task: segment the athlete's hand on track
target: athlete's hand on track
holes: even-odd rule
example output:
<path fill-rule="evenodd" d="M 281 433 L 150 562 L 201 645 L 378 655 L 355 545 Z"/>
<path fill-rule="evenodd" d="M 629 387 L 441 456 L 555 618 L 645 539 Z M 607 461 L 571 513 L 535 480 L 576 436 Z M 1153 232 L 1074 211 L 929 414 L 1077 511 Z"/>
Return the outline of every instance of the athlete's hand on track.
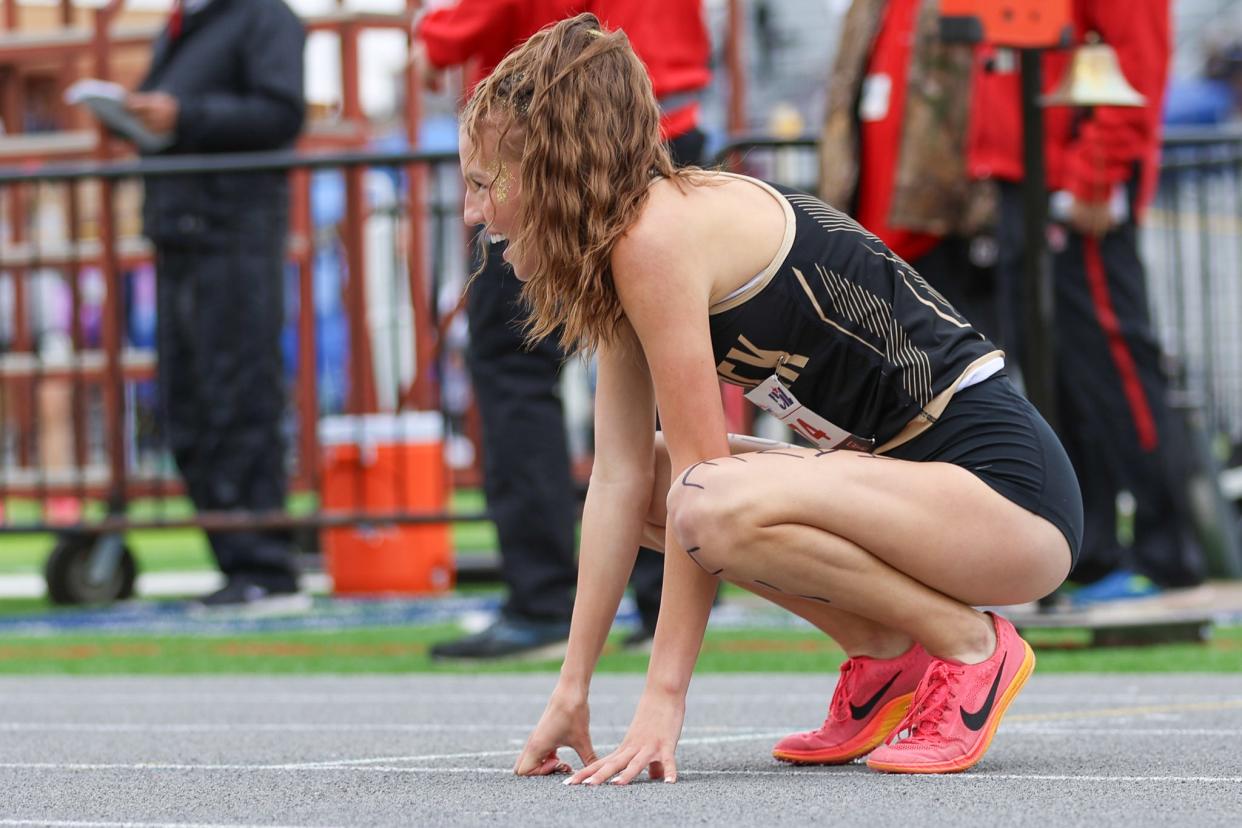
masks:
<path fill-rule="evenodd" d="M 570 773 L 572 768 L 558 758 L 557 749 L 563 745 L 575 750 L 585 765 L 597 761 L 589 733 L 589 708 L 585 696 L 579 697 L 557 691 L 553 693 L 535 729 L 530 736 L 514 766 L 514 774 L 521 776 L 546 775 L 556 773 Z"/>
<path fill-rule="evenodd" d="M 610 781 L 614 784 L 627 785 L 646 768 L 650 779 L 654 781 L 675 782 L 677 777 L 675 753 L 684 720 L 685 706 L 684 699 L 647 691 L 643 694 L 630 727 L 621 745 L 605 758 L 590 763 L 566 780 L 566 784 L 598 785 Z"/>

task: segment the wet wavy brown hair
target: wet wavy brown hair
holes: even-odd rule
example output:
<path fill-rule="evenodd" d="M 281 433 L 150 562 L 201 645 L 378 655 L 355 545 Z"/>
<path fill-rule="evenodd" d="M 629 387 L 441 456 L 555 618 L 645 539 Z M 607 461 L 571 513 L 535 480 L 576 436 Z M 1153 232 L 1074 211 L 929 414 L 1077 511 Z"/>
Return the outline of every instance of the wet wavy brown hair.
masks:
<path fill-rule="evenodd" d="M 526 337 L 533 343 L 557 333 L 566 352 L 591 351 L 617 337 L 624 316 L 613 282 L 610 259 L 614 245 L 639 216 L 654 176 L 664 176 L 679 181 L 691 172 L 675 170 L 659 131 L 660 112 L 647 74 L 622 31 L 605 32 L 594 14 L 582 14 L 542 29 L 508 55 L 476 89 L 462 113 L 461 126 L 476 149 L 485 130 L 497 129 L 500 156 L 520 164 L 521 202 L 509 244 L 518 246 L 532 277 L 523 287 L 523 297 L 531 311 Z"/>

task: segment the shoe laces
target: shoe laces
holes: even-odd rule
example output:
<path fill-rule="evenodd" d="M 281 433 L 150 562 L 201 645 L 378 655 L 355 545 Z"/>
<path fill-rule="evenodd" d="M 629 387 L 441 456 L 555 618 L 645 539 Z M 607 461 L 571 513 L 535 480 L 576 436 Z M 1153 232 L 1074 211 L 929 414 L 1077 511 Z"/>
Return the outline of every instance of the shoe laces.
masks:
<path fill-rule="evenodd" d="M 825 722 L 825 726 L 834 721 L 838 722 L 846 720 L 850 715 L 848 704 L 857 683 L 859 675 L 859 662 L 853 658 L 849 658 L 842 663 L 839 669 L 840 675 L 830 705 L 828 718 Z"/>
<path fill-rule="evenodd" d="M 913 701 L 906 715 L 888 737 L 885 743 L 890 744 L 902 733 L 909 734 L 905 742 L 939 734 L 939 727 L 951 702 L 956 696 L 954 680 L 963 674 L 963 669 L 942 660 L 935 660 L 916 688 Z"/>

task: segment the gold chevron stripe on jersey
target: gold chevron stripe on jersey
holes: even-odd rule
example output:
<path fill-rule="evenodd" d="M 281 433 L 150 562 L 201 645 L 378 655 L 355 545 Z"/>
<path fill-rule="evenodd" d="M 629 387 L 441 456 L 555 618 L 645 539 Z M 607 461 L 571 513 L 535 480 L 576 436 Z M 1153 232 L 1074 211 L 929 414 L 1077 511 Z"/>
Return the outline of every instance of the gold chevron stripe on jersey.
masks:
<path fill-rule="evenodd" d="M 899 268 L 904 285 L 910 290 L 916 300 L 927 306 L 942 319 L 961 328 L 969 328 L 969 324 L 944 297 L 929 284 L 906 262 L 886 247 L 880 239 L 865 229 L 850 217 L 815 197 L 803 194 L 793 193 L 786 196 L 790 203 L 798 206 L 826 230 L 857 233 L 877 246 L 867 247 L 868 251 L 891 262 Z"/>
<path fill-rule="evenodd" d="M 795 267 L 793 272 L 822 320 L 882 355 L 890 363 L 902 368 L 902 384 L 908 394 L 923 407 L 933 398 L 931 361 L 925 352 L 915 346 L 895 318 L 891 304 L 816 262 L 815 266 L 832 310 L 838 317 L 871 335 L 871 342 L 842 326 L 826 312 L 804 274 Z"/>

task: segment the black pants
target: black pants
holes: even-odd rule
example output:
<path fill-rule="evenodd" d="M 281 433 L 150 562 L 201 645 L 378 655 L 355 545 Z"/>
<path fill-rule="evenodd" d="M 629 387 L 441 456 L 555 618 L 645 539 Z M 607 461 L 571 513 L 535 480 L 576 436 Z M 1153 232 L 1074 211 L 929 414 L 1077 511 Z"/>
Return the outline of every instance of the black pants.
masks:
<path fill-rule="evenodd" d="M 286 493 L 285 444 L 281 426 L 285 398 L 280 343 L 283 309 L 284 213 L 274 219 L 267 215 L 251 229 L 156 244 L 160 397 L 168 441 L 193 503 L 199 511 L 284 510 Z M 222 572 L 280 589 L 296 586 L 296 563 L 288 533 L 277 531 L 208 532 L 212 551 Z"/>
<path fill-rule="evenodd" d="M 559 380 L 564 355 L 556 342 L 548 338 L 529 351 L 524 345 L 520 326 L 525 315 L 520 303 L 520 282 L 501 258 L 503 245 L 492 245 L 486 266 L 469 289 L 466 306 L 470 330 L 468 361 L 482 427 L 484 485 L 489 515 L 497 527 L 501 556 L 502 577 L 509 591 L 503 612 L 510 617 L 550 621 L 567 621 L 572 613 L 573 590 L 576 583 L 575 526 L 579 509 L 571 474 Z M 633 580 L 642 617 L 654 624 L 662 585 L 662 556 L 646 549 L 639 554 Z"/>
<path fill-rule="evenodd" d="M 1099 239 L 1087 238 L 1067 228 L 1056 228 L 1052 256 L 1055 309 L 1055 364 L 1058 432 L 1077 473 L 1084 498 L 1085 522 L 1082 556 L 1071 578 L 1086 582 L 1095 580 L 1120 566 L 1136 569 L 1166 587 L 1198 584 L 1204 577 L 1203 553 L 1193 537 L 1193 524 L 1187 499 L 1188 453 L 1185 436 L 1168 404 L 1168 383 L 1160 365 L 1160 349 L 1150 322 L 1144 269 L 1138 253 L 1137 227 L 1131 219 Z M 1022 209 L 1020 188 L 1013 184 L 1002 189 L 1000 281 L 1005 330 L 1014 332 L 1007 344 L 1011 363 L 1016 363 L 1022 347 Z M 1136 511 L 1132 548 L 1123 550 L 1117 538 L 1116 497 L 1124 489 L 1134 495 Z"/>
<path fill-rule="evenodd" d="M 564 355 L 556 343 L 548 339 L 529 351 L 523 344 L 521 329 L 520 283 L 500 257 L 504 247 L 493 245 L 482 272 L 469 291 L 466 306 L 470 330 L 468 361 L 483 432 L 484 484 L 489 514 L 496 524 L 501 552 L 502 576 L 510 592 L 504 608 L 505 615 L 542 620 L 566 620 L 571 616 L 576 575 L 574 531 L 578 510 L 570 473 L 563 410 L 559 393 L 559 374 Z M 654 629 L 662 591 L 663 559 L 656 551 L 640 549 L 631 580 L 643 625 Z M 676 164 L 698 163 L 705 137 L 694 129 L 669 144 Z"/>

